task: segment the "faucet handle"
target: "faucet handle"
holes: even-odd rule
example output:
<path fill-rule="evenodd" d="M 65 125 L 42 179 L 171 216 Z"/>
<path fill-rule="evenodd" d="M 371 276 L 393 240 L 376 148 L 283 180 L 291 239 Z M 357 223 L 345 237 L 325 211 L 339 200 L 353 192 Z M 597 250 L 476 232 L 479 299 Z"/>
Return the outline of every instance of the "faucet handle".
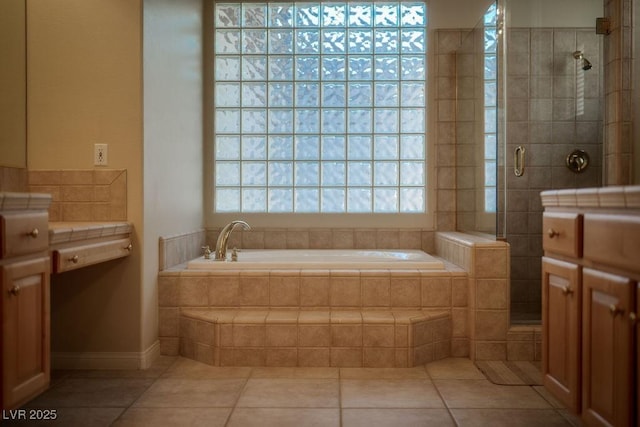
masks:
<path fill-rule="evenodd" d="M 204 251 L 204 259 L 210 259 L 211 257 L 211 251 L 208 245 L 206 246 L 202 246 L 202 248 Z"/>

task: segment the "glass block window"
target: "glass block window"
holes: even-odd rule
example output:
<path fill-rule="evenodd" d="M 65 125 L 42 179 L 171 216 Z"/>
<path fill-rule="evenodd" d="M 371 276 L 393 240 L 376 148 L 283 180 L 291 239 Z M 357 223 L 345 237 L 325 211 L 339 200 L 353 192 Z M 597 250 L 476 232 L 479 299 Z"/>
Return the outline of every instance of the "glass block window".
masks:
<path fill-rule="evenodd" d="M 485 212 L 496 212 L 497 208 L 497 124 L 498 118 L 497 103 L 498 93 L 497 76 L 498 62 L 497 58 L 498 36 L 498 10 L 497 3 L 493 3 L 485 13 L 484 18 L 484 208 Z"/>
<path fill-rule="evenodd" d="M 426 211 L 426 4 L 422 2 L 382 2 L 256 3 L 215 3 L 214 10 L 214 212 L 299 213 L 421 213 Z"/>

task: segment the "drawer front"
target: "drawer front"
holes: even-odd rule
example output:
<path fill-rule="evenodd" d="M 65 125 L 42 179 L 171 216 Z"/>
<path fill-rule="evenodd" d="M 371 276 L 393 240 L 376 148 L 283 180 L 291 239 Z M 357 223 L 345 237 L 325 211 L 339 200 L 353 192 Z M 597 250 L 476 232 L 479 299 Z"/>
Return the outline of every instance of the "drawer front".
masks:
<path fill-rule="evenodd" d="M 640 273 L 640 217 L 636 216 L 597 214 L 586 214 L 584 220 L 584 259 Z"/>
<path fill-rule="evenodd" d="M 543 248 L 546 252 L 550 252 L 575 257 L 581 257 L 582 253 L 582 215 L 575 213 L 543 213 Z"/>
<path fill-rule="evenodd" d="M 46 250 L 48 249 L 49 240 L 48 231 L 48 212 L 39 212 L 37 213 L 7 213 L 0 216 L 0 237 L 2 241 L 0 247 L 0 257 L 5 258 Z"/>
<path fill-rule="evenodd" d="M 53 265 L 52 269 L 54 273 L 59 273 L 72 270 L 122 257 L 128 256 L 131 251 L 131 240 L 127 238 L 61 249 L 54 250 L 52 260 Z"/>

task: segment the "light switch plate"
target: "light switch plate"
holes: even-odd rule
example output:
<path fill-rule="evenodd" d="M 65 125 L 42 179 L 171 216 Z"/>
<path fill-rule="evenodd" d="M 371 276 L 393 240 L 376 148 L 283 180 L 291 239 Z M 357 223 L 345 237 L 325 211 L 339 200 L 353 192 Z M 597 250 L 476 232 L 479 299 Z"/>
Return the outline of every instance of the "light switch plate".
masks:
<path fill-rule="evenodd" d="M 108 163 L 108 144 L 94 144 L 94 166 L 106 166 Z"/>

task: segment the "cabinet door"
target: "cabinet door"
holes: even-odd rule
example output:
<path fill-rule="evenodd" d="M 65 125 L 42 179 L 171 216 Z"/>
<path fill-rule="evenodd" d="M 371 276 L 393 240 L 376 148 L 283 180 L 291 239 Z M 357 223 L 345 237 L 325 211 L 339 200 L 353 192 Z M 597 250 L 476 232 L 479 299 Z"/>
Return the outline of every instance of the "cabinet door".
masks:
<path fill-rule="evenodd" d="M 542 270 L 542 356 L 543 382 L 546 388 L 550 392 L 576 414 L 580 411 L 580 306 L 581 300 L 580 269 L 578 265 L 543 257 Z"/>
<path fill-rule="evenodd" d="M 0 267 L 0 274 L 2 286 L 2 316 L 3 320 L 2 333 L 2 405 L 4 409 L 13 408 L 22 404 L 48 387 L 50 378 L 50 366 L 49 353 L 50 349 L 49 280 L 49 256 L 26 261 L 13 263 Z"/>
<path fill-rule="evenodd" d="M 632 421 L 633 397 L 633 365 L 632 328 L 628 318 L 633 302 L 634 285 L 630 279 L 585 268 L 583 275 L 583 340 L 582 395 L 583 419 L 587 425 L 608 426 L 629 426 Z"/>

